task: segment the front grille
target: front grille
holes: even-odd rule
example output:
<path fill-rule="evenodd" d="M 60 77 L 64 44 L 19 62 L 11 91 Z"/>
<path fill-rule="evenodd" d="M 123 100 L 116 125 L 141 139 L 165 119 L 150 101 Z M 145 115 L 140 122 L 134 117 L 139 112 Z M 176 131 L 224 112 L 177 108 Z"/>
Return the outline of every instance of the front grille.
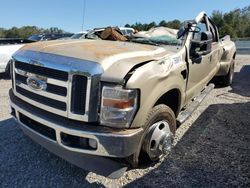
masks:
<path fill-rule="evenodd" d="M 66 111 L 66 103 L 64 102 L 62 102 L 52 99 L 42 96 L 35 94 L 24 89 L 18 86 L 16 86 L 16 91 L 22 95 L 28 97 L 28 98 L 38 102 L 54 108 L 64 111 Z"/>
<path fill-rule="evenodd" d="M 33 130 L 44 136 L 53 140 L 56 141 L 56 134 L 55 130 L 42 124 L 38 122 L 33 120 L 26 116 L 21 113 L 19 113 L 19 117 L 21 122 L 28 127 Z"/>
<path fill-rule="evenodd" d="M 66 96 L 67 94 L 67 88 L 65 87 L 63 87 L 47 83 L 47 86 L 46 91 L 47 91 L 51 93 L 63 96 Z M 27 84 L 26 81 L 28 77 L 26 76 L 20 75 L 16 73 L 15 75 L 16 81 L 24 84 Z"/>
<path fill-rule="evenodd" d="M 85 103 L 87 87 L 87 78 L 83 76 L 78 75 L 74 75 L 72 80 L 72 89 L 71 106 L 71 110 L 72 112 L 77 114 L 84 115 L 85 113 Z"/>
<path fill-rule="evenodd" d="M 25 63 L 18 61 L 16 61 L 15 66 L 18 70 L 19 69 L 32 73 L 48 77 L 53 78 L 60 80 L 67 81 L 68 79 L 68 73 L 63 71 L 53 69 L 39 66 Z"/>
<path fill-rule="evenodd" d="M 86 121 L 86 115 L 83 119 L 86 111 L 86 101 L 88 80 L 88 76 L 74 74 L 72 75 L 68 72 L 63 71 L 41 66 L 18 61 L 13 64 L 14 74 L 14 89 L 18 97 L 31 104 L 37 107 L 52 113 L 72 119 Z M 30 87 L 27 83 L 27 78 L 31 76 L 34 77 L 45 82 L 47 87 L 42 90 L 36 90 Z"/>

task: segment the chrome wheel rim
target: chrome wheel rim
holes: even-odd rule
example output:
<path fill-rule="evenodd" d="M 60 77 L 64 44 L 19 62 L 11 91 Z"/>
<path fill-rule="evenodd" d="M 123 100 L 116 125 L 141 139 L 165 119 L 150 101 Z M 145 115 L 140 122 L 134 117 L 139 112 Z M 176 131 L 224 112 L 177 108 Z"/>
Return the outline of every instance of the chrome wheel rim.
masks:
<path fill-rule="evenodd" d="M 150 128 L 146 136 L 146 140 L 145 141 L 146 143 L 144 149 L 147 153 L 151 159 L 153 159 L 157 158 L 164 153 L 165 154 L 169 153 L 172 147 L 173 139 L 173 135 L 171 132 L 169 124 L 166 120 L 162 120 L 153 124 Z"/>

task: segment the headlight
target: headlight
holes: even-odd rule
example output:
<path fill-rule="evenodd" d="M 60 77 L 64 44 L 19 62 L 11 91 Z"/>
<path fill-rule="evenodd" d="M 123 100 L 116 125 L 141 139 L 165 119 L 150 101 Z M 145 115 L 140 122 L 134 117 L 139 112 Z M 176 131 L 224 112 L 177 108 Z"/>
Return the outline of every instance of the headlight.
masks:
<path fill-rule="evenodd" d="M 138 104 L 138 91 L 136 90 L 127 89 L 123 89 L 121 86 L 117 87 L 112 87 L 104 86 L 102 90 L 101 110 L 100 111 L 100 123 L 107 126 L 120 128 L 129 127 L 136 112 Z"/>

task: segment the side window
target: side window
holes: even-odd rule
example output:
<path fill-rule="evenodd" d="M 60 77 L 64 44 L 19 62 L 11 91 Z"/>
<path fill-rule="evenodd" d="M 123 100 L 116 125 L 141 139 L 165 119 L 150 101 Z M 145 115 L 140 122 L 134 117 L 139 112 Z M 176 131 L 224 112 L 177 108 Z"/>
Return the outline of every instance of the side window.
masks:
<path fill-rule="evenodd" d="M 213 43 L 214 42 L 218 42 L 218 39 L 216 29 L 215 29 L 213 24 L 212 23 L 210 19 L 209 20 L 209 28 L 212 34 Z"/>
<path fill-rule="evenodd" d="M 131 30 L 127 30 L 127 34 L 130 35 L 134 34 L 133 33 L 133 31 Z"/>
<path fill-rule="evenodd" d="M 126 30 L 122 30 L 124 29 L 120 30 L 123 35 L 126 35 Z"/>
<path fill-rule="evenodd" d="M 197 26 L 201 29 L 198 33 L 194 33 L 193 39 L 196 40 L 201 41 L 201 33 L 204 32 L 208 31 L 207 24 L 206 26 L 205 20 L 203 23 L 203 21 L 197 24 Z"/>
<path fill-rule="evenodd" d="M 211 25 L 209 27 L 212 34 L 213 43 L 214 42 L 216 42 L 215 31 Z"/>

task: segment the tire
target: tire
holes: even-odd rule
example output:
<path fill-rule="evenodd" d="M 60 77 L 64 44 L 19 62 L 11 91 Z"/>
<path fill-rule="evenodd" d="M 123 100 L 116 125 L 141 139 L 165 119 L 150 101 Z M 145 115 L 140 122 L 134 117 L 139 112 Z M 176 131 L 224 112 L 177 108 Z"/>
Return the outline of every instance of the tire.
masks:
<path fill-rule="evenodd" d="M 134 168 L 138 166 L 138 163 L 142 164 L 146 164 L 154 162 L 159 160 L 163 153 L 160 152 L 156 155 L 151 156 L 149 152 L 148 154 L 148 148 L 150 144 L 148 139 L 148 135 L 149 135 L 152 129 L 152 127 L 155 123 L 163 120 L 167 122 L 171 133 L 174 137 L 176 130 L 176 118 L 174 113 L 168 106 L 161 104 L 156 106 L 150 111 L 146 120 L 144 134 L 141 140 L 138 150 L 139 151 L 131 156 L 130 156 L 129 160 L 128 160 L 132 167 L 134 167 Z"/>
<path fill-rule="evenodd" d="M 233 59 L 231 63 L 231 65 L 227 75 L 221 77 L 221 84 L 226 87 L 231 85 L 233 81 L 234 75 L 235 60 Z"/>

